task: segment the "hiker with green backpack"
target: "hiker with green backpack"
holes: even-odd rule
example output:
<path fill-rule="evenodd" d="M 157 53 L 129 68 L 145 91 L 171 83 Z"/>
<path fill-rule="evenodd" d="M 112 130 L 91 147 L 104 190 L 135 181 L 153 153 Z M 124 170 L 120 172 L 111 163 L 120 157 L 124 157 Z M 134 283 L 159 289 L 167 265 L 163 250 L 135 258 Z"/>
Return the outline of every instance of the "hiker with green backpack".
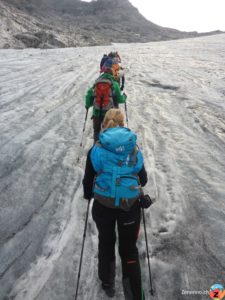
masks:
<path fill-rule="evenodd" d="M 98 259 L 98 276 L 101 281 L 103 289 L 108 297 L 114 297 L 115 291 L 115 258 L 116 224 L 117 226 L 119 245 L 119 250 L 122 266 L 123 287 L 125 300 L 144 300 L 144 295 L 141 278 L 141 273 L 138 250 L 136 246 L 141 219 L 141 208 L 148 208 L 152 203 L 149 196 L 143 194 L 142 188 L 147 182 L 147 174 L 144 165 L 142 153 L 136 144 L 136 134 L 129 129 L 124 127 L 124 117 L 122 111 L 118 109 L 111 109 L 106 113 L 103 123 L 103 130 L 99 136 L 99 140 L 88 152 L 83 182 L 84 198 L 89 201 L 94 198 L 92 210 L 92 215 L 97 227 L 99 234 Z"/>
<path fill-rule="evenodd" d="M 92 114 L 94 134 L 94 141 L 96 142 L 98 139 L 99 133 L 101 129 L 101 125 L 104 118 L 106 112 L 111 108 L 119 107 L 118 105 L 125 102 L 127 97 L 125 93 L 121 94 L 121 90 L 119 84 L 114 78 L 112 74 L 112 60 L 108 60 L 105 64 L 105 72 L 97 79 L 92 87 L 87 91 L 86 97 L 85 106 L 87 110 L 93 105 L 93 114 Z"/>

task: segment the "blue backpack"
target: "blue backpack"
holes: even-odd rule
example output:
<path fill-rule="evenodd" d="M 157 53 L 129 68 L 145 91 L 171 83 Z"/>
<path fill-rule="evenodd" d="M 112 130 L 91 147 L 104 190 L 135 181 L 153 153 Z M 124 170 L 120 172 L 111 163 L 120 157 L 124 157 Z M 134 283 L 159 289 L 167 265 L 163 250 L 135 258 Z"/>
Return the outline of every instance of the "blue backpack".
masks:
<path fill-rule="evenodd" d="M 143 158 L 141 153 L 136 146 L 136 134 L 127 128 L 123 127 L 108 128 L 99 135 L 99 141 L 93 148 L 91 152 L 91 161 L 94 169 L 97 173 L 93 187 L 94 198 L 98 200 L 103 204 L 110 207 L 124 207 L 124 202 L 126 207 L 130 207 L 139 198 L 141 187 L 139 182 L 138 173 L 143 168 Z"/>

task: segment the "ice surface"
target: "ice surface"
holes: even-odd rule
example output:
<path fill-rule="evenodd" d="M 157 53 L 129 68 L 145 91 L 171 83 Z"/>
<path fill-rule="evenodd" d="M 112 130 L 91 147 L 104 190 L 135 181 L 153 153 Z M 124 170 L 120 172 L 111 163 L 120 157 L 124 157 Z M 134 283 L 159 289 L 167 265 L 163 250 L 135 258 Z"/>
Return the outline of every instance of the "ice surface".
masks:
<path fill-rule="evenodd" d="M 207 296 L 182 296 L 182 290 L 208 290 L 213 283 L 225 284 L 225 103 L 225 35 L 202 38 L 144 44 L 123 44 L 104 47 L 46 50 L 0 50 L 0 271 L 0 299 L 34 300 L 74 300 L 87 203 L 83 200 L 81 183 L 86 154 L 92 143 L 92 124 L 89 113 L 83 143 L 83 150 L 79 147 L 85 116 L 84 99 L 85 93 L 98 75 L 99 63 L 103 53 L 113 50 L 119 50 L 125 70 L 129 127 L 137 132 L 139 144 L 144 154 L 149 181 L 146 191 L 156 198 L 156 202 L 149 210 L 145 211 L 155 300 L 190 299 L 206 299 Z M 97 276 L 97 232 L 90 213 L 79 290 L 79 300 L 104 299 Z M 139 246 L 146 299 L 150 299 L 148 273 L 144 235 L 142 226 L 139 239 Z M 116 292 L 115 299 L 123 299 L 120 261 L 118 256 L 117 263 Z"/>

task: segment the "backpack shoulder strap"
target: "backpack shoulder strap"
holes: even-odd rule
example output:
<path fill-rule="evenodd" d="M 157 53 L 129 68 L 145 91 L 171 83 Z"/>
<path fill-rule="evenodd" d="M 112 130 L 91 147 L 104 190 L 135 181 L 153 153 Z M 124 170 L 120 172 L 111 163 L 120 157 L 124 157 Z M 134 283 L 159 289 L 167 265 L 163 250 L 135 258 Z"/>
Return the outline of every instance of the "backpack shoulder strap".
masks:
<path fill-rule="evenodd" d="M 135 166 L 137 162 L 137 153 L 139 149 L 137 145 L 136 145 L 132 151 L 130 152 L 129 157 L 130 155 L 129 166 Z"/>

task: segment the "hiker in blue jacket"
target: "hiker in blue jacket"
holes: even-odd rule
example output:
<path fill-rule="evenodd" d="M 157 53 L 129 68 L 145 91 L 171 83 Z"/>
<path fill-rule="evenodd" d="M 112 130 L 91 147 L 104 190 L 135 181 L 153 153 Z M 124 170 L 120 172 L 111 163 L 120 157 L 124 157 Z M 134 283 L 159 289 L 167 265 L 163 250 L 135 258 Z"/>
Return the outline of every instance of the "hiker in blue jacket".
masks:
<path fill-rule="evenodd" d="M 141 279 L 141 274 L 138 250 L 136 244 L 140 225 L 141 215 L 141 207 L 146 208 L 150 206 L 150 198 L 146 198 L 142 193 L 141 187 L 147 183 L 147 174 L 145 169 L 141 152 L 136 145 L 136 134 L 124 126 L 124 116 L 120 109 L 111 109 L 106 113 L 103 123 L 103 130 L 99 136 L 99 140 L 88 152 L 84 177 L 83 181 L 84 197 L 89 201 L 94 198 L 92 210 L 92 215 L 97 227 L 99 234 L 98 259 L 98 276 L 102 283 L 102 288 L 109 297 L 113 297 L 115 293 L 115 251 L 116 233 L 115 228 L 117 223 L 119 246 L 119 252 L 122 264 L 123 284 L 124 294 L 126 300 L 143 300 L 144 296 Z"/>

